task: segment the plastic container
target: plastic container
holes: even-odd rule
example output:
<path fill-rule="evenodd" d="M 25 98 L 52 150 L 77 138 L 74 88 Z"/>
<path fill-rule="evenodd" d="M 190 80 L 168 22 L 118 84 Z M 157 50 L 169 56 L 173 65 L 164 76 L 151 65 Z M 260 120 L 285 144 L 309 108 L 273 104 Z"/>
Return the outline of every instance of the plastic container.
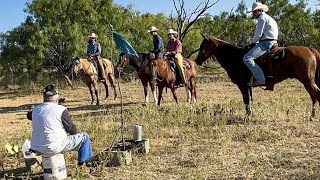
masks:
<path fill-rule="evenodd" d="M 42 155 L 43 171 L 43 176 L 45 180 L 57 180 L 66 179 L 67 177 L 67 171 L 65 163 L 64 155 L 62 154 L 57 154 L 52 156 Z"/>
<path fill-rule="evenodd" d="M 31 144 L 29 140 L 25 140 L 22 146 L 22 152 L 25 159 L 33 159 L 37 156 L 35 155 L 37 154 L 29 152 L 29 150 L 31 146 Z"/>
<path fill-rule="evenodd" d="M 133 140 L 136 141 L 142 141 L 142 126 L 138 124 L 135 124 L 133 127 Z"/>

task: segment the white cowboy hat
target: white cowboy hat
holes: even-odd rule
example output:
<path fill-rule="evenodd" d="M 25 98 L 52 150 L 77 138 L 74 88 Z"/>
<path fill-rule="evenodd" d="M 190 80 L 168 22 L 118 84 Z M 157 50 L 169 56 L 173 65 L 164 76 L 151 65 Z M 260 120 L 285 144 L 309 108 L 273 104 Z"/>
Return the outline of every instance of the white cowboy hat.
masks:
<path fill-rule="evenodd" d="M 248 10 L 248 12 L 252 12 L 256 10 L 261 10 L 265 12 L 267 12 L 269 10 L 268 6 L 259 2 L 254 2 L 252 5 L 252 9 L 250 10 Z"/>
<path fill-rule="evenodd" d="M 155 26 L 151 26 L 149 30 L 148 29 L 149 34 L 151 32 L 153 32 L 160 30 L 155 27 Z"/>
<path fill-rule="evenodd" d="M 98 36 L 94 33 L 92 33 L 87 37 L 92 38 L 97 38 Z"/>
<path fill-rule="evenodd" d="M 168 29 L 167 34 L 179 34 L 177 32 L 172 29 Z"/>

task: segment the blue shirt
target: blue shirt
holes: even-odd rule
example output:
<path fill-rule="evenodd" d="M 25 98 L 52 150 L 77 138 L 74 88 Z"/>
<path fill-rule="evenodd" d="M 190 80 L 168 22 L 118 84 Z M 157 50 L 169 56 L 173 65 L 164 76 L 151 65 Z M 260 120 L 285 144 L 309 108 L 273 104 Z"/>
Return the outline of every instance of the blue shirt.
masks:
<path fill-rule="evenodd" d="M 162 52 L 163 50 L 163 46 L 164 48 L 162 39 L 158 34 L 155 36 L 153 36 L 153 43 L 154 47 L 153 51 L 157 53 Z"/>
<path fill-rule="evenodd" d="M 87 55 L 92 54 L 93 54 L 94 57 L 100 56 L 101 54 L 101 47 L 99 43 L 97 42 L 92 43 L 88 44 L 87 49 Z"/>

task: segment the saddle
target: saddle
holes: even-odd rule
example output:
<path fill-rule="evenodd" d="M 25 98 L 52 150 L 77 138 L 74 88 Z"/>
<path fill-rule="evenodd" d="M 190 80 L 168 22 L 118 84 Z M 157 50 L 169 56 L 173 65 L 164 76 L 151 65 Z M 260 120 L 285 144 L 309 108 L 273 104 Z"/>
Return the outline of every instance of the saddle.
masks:
<path fill-rule="evenodd" d="M 105 69 L 107 66 L 106 62 L 105 64 L 104 62 L 100 56 L 98 56 L 96 60 L 94 57 L 90 56 L 88 58 L 88 61 L 92 63 L 94 66 L 97 72 L 99 79 L 102 80 L 103 78 L 103 77 L 102 73 L 104 72 L 103 69 Z M 99 60 L 100 62 L 98 62 Z M 101 62 L 101 64 L 99 63 Z"/>
<path fill-rule="evenodd" d="M 167 59 L 169 64 L 170 64 L 171 69 L 175 72 L 177 70 L 177 66 L 175 62 L 175 59 L 177 59 L 173 56 L 169 56 L 165 59 Z M 185 58 L 183 61 L 183 66 L 184 70 L 188 70 L 191 69 L 191 65 Z"/>
<path fill-rule="evenodd" d="M 176 75 L 177 79 L 176 84 L 176 86 L 179 87 L 182 78 L 180 77 L 182 76 L 177 68 L 178 68 L 176 62 L 175 63 L 176 57 L 174 56 L 167 56 L 166 59 L 168 62 L 170 66 L 170 68 Z M 186 77 L 187 75 L 186 71 L 190 69 L 191 69 L 191 65 L 185 58 L 183 61 L 183 69 L 185 72 Z"/>
<path fill-rule="evenodd" d="M 275 65 L 281 63 L 285 55 L 285 47 L 279 47 L 277 42 L 276 44 L 274 44 L 270 50 L 255 60 L 256 63 L 263 69 L 265 77 L 266 77 L 266 89 L 264 90 L 268 90 L 273 91 L 275 82 L 274 81 L 275 77 L 274 68 Z"/>

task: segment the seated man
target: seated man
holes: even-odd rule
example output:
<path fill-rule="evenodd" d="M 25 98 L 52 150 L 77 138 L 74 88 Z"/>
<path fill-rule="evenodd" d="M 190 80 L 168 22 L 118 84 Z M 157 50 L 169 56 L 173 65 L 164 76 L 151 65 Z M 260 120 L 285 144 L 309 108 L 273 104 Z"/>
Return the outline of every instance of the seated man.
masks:
<path fill-rule="evenodd" d="M 101 52 L 101 48 L 100 43 L 97 42 L 97 37 L 95 33 L 90 33 L 92 34 L 88 36 L 89 40 L 88 41 L 87 52 L 88 60 L 93 59 L 94 61 L 94 63 L 98 73 L 99 79 L 101 82 L 106 81 L 106 77 L 102 60 L 100 58 Z"/>
<path fill-rule="evenodd" d="M 153 50 L 151 52 L 155 54 L 155 59 L 162 58 L 163 58 L 163 43 L 162 39 L 157 32 L 160 29 L 158 29 L 154 26 L 152 26 L 148 31 L 151 35 L 153 39 Z"/>
<path fill-rule="evenodd" d="M 93 157 L 90 141 L 90 137 L 86 132 L 78 133 L 74 124 L 71 119 L 70 115 L 66 107 L 58 105 L 59 95 L 57 89 L 54 85 L 49 85 L 45 87 L 43 94 L 43 103 L 36 106 L 27 114 L 27 118 L 32 121 L 32 130 L 31 145 L 31 149 L 42 154 L 49 155 L 53 155 L 70 151 L 78 151 L 78 165 L 82 165 L 86 160 Z"/>
<path fill-rule="evenodd" d="M 181 52 L 182 54 L 182 46 L 181 42 L 177 38 L 177 32 L 171 29 L 169 29 L 167 33 L 168 35 L 169 41 L 167 44 L 165 55 L 174 56 L 175 58 L 176 63 L 178 67 L 179 73 L 181 77 L 182 84 L 184 85 L 186 84 L 186 80 L 184 71 L 183 66 L 183 58 Z"/>

